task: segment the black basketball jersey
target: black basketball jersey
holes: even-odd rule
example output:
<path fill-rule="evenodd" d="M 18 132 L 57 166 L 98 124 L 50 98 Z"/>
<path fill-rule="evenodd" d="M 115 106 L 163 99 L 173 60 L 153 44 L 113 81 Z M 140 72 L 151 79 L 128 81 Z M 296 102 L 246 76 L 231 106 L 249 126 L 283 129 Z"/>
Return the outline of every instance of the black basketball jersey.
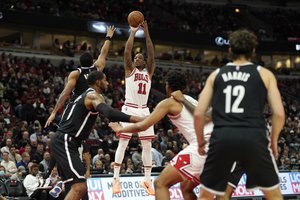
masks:
<path fill-rule="evenodd" d="M 89 92 L 91 92 L 95 90 L 89 87 L 86 91 L 79 96 L 73 101 L 72 101 L 68 104 L 67 109 L 69 109 L 67 114 L 63 115 L 63 117 L 61 121 L 60 126 L 58 129 L 59 132 L 65 133 L 81 140 L 83 140 L 87 139 L 92 129 L 97 118 L 98 112 L 95 110 L 87 110 L 87 109 L 84 103 L 85 98 Z"/>
<path fill-rule="evenodd" d="M 214 83 L 214 90 L 212 102 L 213 111 L 212 116 L 213 122 L 215 127 L 241 127 L 266 128 L 263 112 L 267 95 L 267 91 L 259 73 L 260 66 L 255 65 L 251 62 L 241 66 L 236 66 L 231 63 L 229 63 L 221 68 L 216 76 Z"/>
<path fill-rule="evenodd" d="M 88 87 L 87 79 L 88 75 L 91 71 L 97 70 L 97 69 L 94 65 L 90 67 L 82 67 L 77 69 L 80 73 L 79 78 L 77 80 L 75 87 L 72 92 L 72 96 L 70 100 L 71 101 L 73 101 L 84 92 L 88 89 L 89 85 Z"/>

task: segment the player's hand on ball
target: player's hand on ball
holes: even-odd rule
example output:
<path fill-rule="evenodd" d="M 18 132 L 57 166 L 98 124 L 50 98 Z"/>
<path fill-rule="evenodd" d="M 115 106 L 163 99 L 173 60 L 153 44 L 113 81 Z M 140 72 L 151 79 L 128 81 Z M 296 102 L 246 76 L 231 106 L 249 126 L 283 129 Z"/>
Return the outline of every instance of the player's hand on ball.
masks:
<path fill-rule="evenodd" d="M 145 33 L 148 33 L 148 25 L 146 20 L 142 22 L 140 26 L 143 28 Z"/>
<path fill-rule="evenodd" d="M 132 32 L 137 32 L 141 26 L 140 25 L 136 27 L 134 27 L 130 26 Z"/>
<path fill-rule="evenodd" d="M 110 122 L 109 125 L 110 128 L 112 128 L 112 130 L 116 132 L 120 132 L 120 131 L 122 127 L 119 123 L 115 122 Z"/>

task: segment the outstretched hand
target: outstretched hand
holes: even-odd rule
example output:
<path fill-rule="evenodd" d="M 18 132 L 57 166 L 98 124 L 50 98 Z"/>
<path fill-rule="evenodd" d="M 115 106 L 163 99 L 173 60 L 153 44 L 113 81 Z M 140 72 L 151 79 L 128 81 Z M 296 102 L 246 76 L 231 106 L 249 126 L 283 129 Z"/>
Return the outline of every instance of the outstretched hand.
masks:
<path fill-rule="evenodd" d="M 52 113 L 51 114 L 47 120 L 45 124 L 44 128 L 47 128 L 49 125 L 50 127 L 50 125 L 53 121 L 55 119 L 55 115 L 57 114 Z"/>
<path fill-rule="evenodd" d="M 173 92 L 172 91 L 171 95 L 175 100 L 179 102 L 183 102 L 185 98 L 184 97 L 183 93 L 179 90 L 177 90 Z"/>
<path fill-rule="evenodd" d="M 105 36 L 112 38 L 116 29 L 113 25 L 109 26 L 107 28 L 107 35 Z"/>
<path fill-rule="evenodd" d="M 113 131 L 116 132 L 121 132 L 119 131 L 123 128 L 122 127 L 119 123 L 115 122 L 110 122 L 109 125 L 110 129 L 111 127 Z"/>

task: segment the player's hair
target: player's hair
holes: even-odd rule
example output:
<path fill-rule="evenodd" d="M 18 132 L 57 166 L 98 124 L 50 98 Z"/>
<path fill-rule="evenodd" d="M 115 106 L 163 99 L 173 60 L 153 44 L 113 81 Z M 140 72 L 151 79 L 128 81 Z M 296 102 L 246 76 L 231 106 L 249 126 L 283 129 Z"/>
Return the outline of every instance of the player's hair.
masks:
<path fill-rule="evenodd" d="M 90 72 L 87 79 L 88 85 L 93 85 L 95 84 L 97 80 L 102 80 L 104 77 L 104 73 L 99 71 L 93 71 L 91 72 Z"/>
<path fill-rule="evenodd" d="M 80 65 L 83 67 L 89 67 L 93 65 L 93 56 L 89 53 L 85 52 L 87 53 L 83 53 L 80 57 Z"/>
<path fill-rule="evenodd" d="M 176 70 L 172 70 L 167 74 L 166 79 L 166 81 L 171 89 L 172 89 L 172 91 L 180 90 L 183 91 L 186 87 L 186 85 L 187 83 L 185 74 L 183 72 Z"/>
<path fill-rule="evenodd" d="M 232 52 L 232 58 L 235 59 L 239 57 L 240 56 L 244 56 L 248 59 L 251 58 L 253 50 L 257 45 L 258 44 L 256 35 L 248 30 L 246 29 L 241 29 L 230 33 L 229 38 L 230 47 Z"/>

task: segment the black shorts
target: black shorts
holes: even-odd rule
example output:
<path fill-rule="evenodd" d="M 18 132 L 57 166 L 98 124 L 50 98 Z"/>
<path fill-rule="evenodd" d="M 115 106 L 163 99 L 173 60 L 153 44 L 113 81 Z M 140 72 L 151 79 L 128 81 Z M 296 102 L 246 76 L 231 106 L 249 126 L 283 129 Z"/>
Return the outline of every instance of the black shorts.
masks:
<path fill-rule="evenodd" d="M 51 141 L 51 145 L 52 155 L 54 158 L 56 162 L 59 176 L 61 176 L 64 181 L 69 182 L 75 183 L 78 182 L 85 182 L 86 180 L 84 175 L 85 173 L 84 167 L 80 158 L 79 152 L 78 149 L 80 147 L 81 143 L 77 141 L 72 137 L 71 137 L 67 134 L 62 133 L 60 132 L 56 132 L 52 138 Z"/>
<path fill-rule="evenodd" d="M 234 165 L 232 169 L 228 178 L 228 184 L 235 188 L 236 188 L 241 178 L 245 172 L 245 171 L 242 167 L 239 162 L 234 162 Z"/>
<path fill-rule="evenodd" d="M 247 128 L 215 128 L 211 136 L 209 147 L 209 149 L 203 171 L 200 177 L 202 187 L 207 190 L 216 194 L 220 195 L 224 194 L 233 164 L 235 161 L 239 161 L 247 176 L 246 187 L 250 189 L 254 187 L 254 185 L 266 189 L 279 185 L 279 181 L 278 172 L 275 160 L 269 148 L 269 140 L 267 132 L 261 129 Z"/>

